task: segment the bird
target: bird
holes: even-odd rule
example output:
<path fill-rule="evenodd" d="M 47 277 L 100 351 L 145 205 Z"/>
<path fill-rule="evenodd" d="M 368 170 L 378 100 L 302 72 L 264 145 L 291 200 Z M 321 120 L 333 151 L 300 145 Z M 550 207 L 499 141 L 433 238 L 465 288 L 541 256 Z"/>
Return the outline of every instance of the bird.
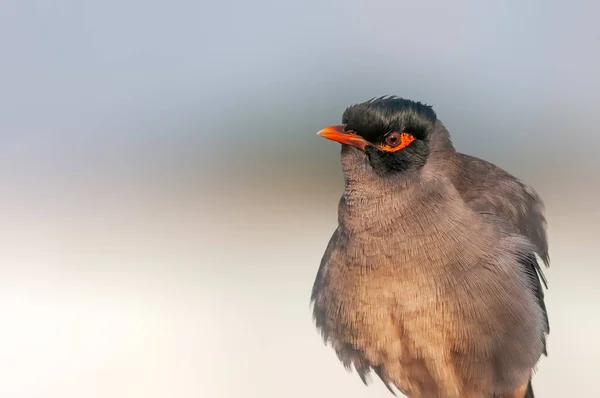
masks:
<path fill-rule="evenodd" d="M 367 386 L 373 372 L 395 396 L 399 392 L 410 398 L 482 398 L 495 397 L 534 398 L 532 379 L 542 356 L 547 356 L 546 343 L 550 330 L 542 285 L 548 289 L 541 265 L 549 266 L 547 227 L 544 203 L 535 189 L 503 169 L 489 162 L 457 151 L 446 128 L 431 105 L 396 96 L 385 95 L 346 107 L 341 124 L 329 126 L 317 132 L 321 137 L 341 144 L 341 164 L 345 186 L 338 205 L 337 226 L 326 247 L 315 278 L 310 298 L 314 323 L 326 344 L 332 347 L 341 363 L 350 371 L 354 370 Z"/>

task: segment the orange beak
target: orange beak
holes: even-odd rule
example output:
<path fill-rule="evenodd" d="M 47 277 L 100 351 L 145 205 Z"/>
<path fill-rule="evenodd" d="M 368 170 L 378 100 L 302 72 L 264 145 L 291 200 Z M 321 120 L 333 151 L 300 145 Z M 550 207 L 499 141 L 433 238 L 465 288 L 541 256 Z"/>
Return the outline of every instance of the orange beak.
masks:
<path fill-rule="evenodd" d="M 365 139 L 355 134 L 351 131 L 345 131 L 344 129 L 345 125 L 337 125 L 333 126 L 330 126 L 323 129 L 316 134 L 327 139 L 358 148 L 364 151 L 369 144 Z"/>

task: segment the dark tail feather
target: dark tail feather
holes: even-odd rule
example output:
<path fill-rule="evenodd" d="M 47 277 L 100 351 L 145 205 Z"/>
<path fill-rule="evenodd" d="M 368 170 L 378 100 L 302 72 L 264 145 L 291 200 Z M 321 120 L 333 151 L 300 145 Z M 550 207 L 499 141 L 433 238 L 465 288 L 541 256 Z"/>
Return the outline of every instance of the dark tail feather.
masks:
<path fill-rule="evenodd" d="M 524 398 L 535 398 L 531 382 L 531 379 L 530 379 L 528 384 L 526 392 Z"/>

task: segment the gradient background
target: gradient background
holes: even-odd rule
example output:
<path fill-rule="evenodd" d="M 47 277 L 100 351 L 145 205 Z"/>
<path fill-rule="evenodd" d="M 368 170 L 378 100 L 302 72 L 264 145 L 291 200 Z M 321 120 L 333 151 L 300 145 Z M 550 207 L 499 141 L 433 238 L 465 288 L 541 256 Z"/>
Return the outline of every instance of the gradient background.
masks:
<path fill-rule="evenodd" d="M 600 94 L 600 6 L 594 1 L 347 1 L 338 0 L 221 2 L 116 0 L 1 0 L 0 11 L 0 398 L 67 398 L 390 397 L 379 381 L 366 389 L 356 375 L 347 374 L 313 328 L 308 297 L 325 246 L 336 225 L 337 203 L 342 187 L 338 145 L 315 136 L 319 128 L 339 122 L 345 106 L 376 96 L 394 94 L 431 103 L 452 134 L 457 149 L 492 161 L 532 184 L 546 200 L 552 263 L 547 301 L 551 324 L 548 358 L 542 360 L 534 384 L 539 397 L 600 397 L 600 296 L 596 282 L 600 275 L 595 256 L 599 236 L 600 166 Z"/>

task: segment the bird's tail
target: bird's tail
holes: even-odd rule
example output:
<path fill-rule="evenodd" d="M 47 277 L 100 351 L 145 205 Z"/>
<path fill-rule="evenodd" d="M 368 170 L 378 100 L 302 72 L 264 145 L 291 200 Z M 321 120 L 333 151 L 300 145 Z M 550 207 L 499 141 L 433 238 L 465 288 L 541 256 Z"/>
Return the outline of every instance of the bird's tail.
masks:
<path fill-rule="evenodd" d="M 524 398 L 535 398 L 532 386 L 531 379 L 530 379 L 528 383 L 527 390 L 526 390 Z"/>

